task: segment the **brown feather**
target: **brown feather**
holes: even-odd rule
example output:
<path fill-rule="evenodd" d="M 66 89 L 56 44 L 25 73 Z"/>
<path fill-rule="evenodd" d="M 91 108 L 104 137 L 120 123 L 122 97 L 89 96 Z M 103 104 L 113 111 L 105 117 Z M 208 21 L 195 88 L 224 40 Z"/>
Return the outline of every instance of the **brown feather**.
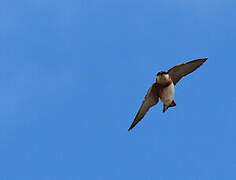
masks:
<path fill-rule="evenodd" d="M 135 118 L 128 130 L 131 130 L 138 122 L 142 120 L 142 119 L 145 115 L 148 110 L 153 106 L 157 104 L 159 100 L 159 87 L 155 82 L 149 89 L 141 106 L 138 112 L 135 117 Z"/>
<path fill-rule="evenodd" d="M 204 58 L 202 59 L 197 59 L 189 62 L 174 66 L 173 68 L 169 69 L 168 73 L 170 76 L 174 84 L 176 85 L 181 78 L 185 76 L 194 71 L 202 65 L 208 58 Z"/>

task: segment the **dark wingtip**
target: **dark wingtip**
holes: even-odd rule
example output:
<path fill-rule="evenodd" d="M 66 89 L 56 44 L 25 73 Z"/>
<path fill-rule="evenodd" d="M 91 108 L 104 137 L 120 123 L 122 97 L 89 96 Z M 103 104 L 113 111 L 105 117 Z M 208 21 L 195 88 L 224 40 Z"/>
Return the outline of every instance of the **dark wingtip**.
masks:
<path fill-rule="evenodd" d="M 135 127 L 135 125 L 139 122 L 135 120 L 137 119 L 135 117 L 135 119 L 131 125 L 130 126 L 128 130 L 129 131 Z"/>
<path fill-rule="evenodd" d="M 206 61 L 208 58 L 203 58 L 202 60 Z"/>

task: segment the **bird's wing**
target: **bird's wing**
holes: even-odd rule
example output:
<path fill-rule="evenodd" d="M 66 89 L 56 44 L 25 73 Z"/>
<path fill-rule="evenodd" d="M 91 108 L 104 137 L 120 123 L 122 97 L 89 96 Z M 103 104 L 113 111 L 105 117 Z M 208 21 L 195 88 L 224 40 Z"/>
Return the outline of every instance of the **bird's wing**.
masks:
<path fill-rule="evenodd" d="M 197 59 L 189 62 L 174 66 L 173 68 L 169 69 L 168 73 L 170 76 L 174 84 L 178 84 L 176 83 L 183 77 L 192 72 L 202 65 L 208 58 L 204 58 L 202 59 Z"/>
<path fill-rule="evenodd" d="M 159 99 L 159 88 L 157 84 L 155 83 L 153 83 L 151 87 L 149 89 L 137 114 L 133 122 L 129 128 L 128 130 L 131 130 L 138 122 L 142 120 L 142 119 L 145 115 L 148 110 L 153 106 L 157 104 Z"/>

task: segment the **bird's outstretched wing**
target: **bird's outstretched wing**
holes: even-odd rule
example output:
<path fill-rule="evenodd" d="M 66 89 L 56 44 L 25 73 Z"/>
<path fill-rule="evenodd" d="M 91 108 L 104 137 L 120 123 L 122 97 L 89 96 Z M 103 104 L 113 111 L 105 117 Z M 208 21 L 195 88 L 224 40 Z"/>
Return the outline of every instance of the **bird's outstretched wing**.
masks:
<path fill-rule="evenodd" d="M 174 84 L 177 84 L 180 79 L 188 74 L 192 72 L 202 65 L 208 58 L 204 58 L 202 59 L 197 59 L 189 62 L 174 66 L 173 68 L 169 69 L 168 73 L 170 76 Z"/>
<path fill-rule="evenodd" d="M 157 84 L 155 82 L 149 89 L 141 106 L 133 122 L 128 130 L 131 130 L 138 122 L 142 120 L 142 119 L 145 115 L 148 110 L 153 106 L 157 104 L 159 99 L 159 88 Z"/>

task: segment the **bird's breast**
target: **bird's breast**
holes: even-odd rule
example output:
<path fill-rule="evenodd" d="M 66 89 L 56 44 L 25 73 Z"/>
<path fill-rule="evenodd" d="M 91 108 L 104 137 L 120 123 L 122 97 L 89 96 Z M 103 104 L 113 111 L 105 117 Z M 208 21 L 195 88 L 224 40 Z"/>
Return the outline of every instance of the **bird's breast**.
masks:
<path fill-rule="evenodd" d="M 168 86 L 160 89 L 160 98 L 163 103 L 163 104 L 167 105 L 171 104 L 171 103 L 174 99 L 174 91 L 175 93 L 174 84 L 172 83 Z"/>

